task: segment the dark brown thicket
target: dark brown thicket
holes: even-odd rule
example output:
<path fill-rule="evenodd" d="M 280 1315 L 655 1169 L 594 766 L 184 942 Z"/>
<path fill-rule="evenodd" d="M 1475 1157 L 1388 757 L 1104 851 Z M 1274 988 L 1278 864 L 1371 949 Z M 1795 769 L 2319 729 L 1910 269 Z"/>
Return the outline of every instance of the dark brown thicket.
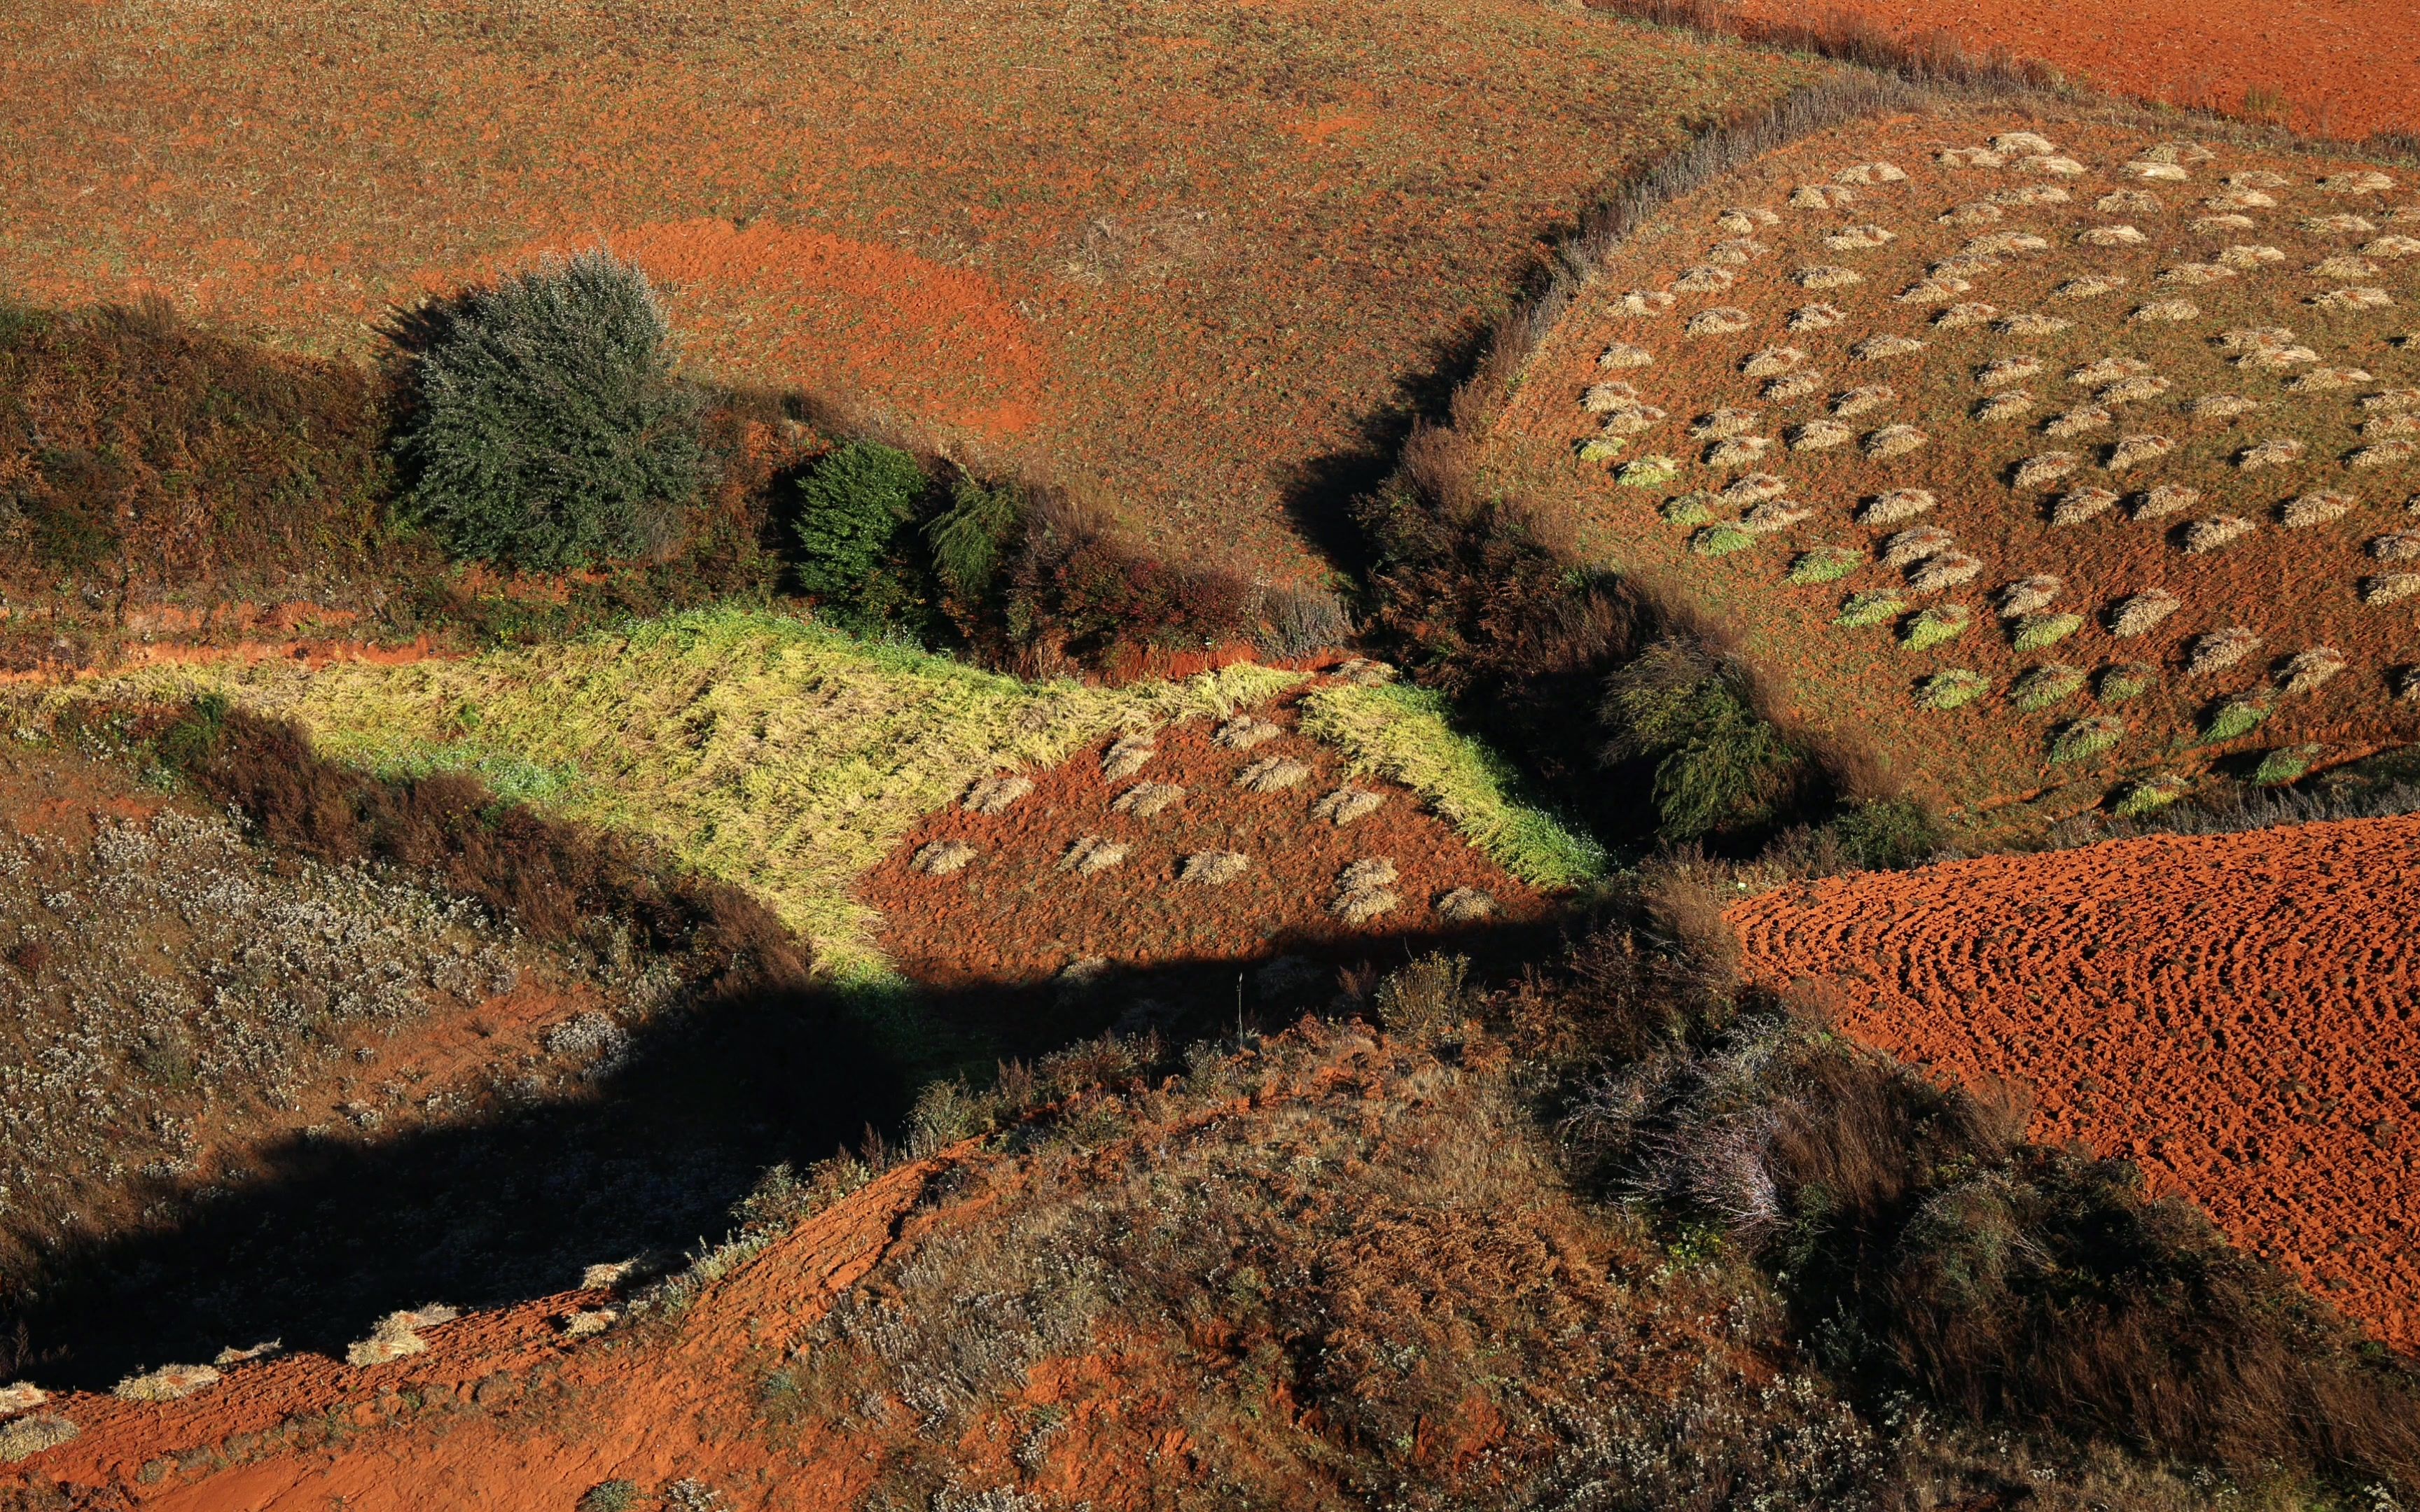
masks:
<path fill-rule="evenodd" d="M 476 778 L 458 773 L 384 781 L 321 759 L 294 726 L 212 705 L 152 721 L 159 749 L 212 798 L 237 808 L 271 846 L 331 861 L 381 860 L 418 871 L 444 887 L 474 899 L 530 935 L 548 941 L 593 940 L 594 931 L 621 923 L 637 932 L 639 946 L 675 959 L 701 984 L 732 988 L 803 983 L 809 964 L 806 947 L 751 894 L 678 871 L 627 837 L 543 818 L 524 807 L 501 802 Z"/>

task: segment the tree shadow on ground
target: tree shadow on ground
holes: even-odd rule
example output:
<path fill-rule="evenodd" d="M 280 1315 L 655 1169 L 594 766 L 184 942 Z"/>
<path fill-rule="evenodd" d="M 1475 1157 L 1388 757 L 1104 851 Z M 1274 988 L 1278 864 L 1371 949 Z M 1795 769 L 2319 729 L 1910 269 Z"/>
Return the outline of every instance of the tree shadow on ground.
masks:
<path fill-rule="evenodd" d="M 726 1233 L 729 1211 L 775 1163 L 800 1165 L 898 1134 L 922 1079 L 954 1069 L 980 1082 L 997 1058 L 1031 1058 L 1105 1030 L 1156 1032 L 1167 1045 L 1237 1027 L 1274 1026 L 1339 1004 L 1340 979 L 1348 986 L 1439 946 L 1499 965 L 1548 947 L 1555 924 L 1355 941 L 1350 949 L 1296 952 L 1273 970 L 1267 957 L 1121 972 L 1083 988 L 1001 985 L 890 1004 L 888 1024 L 860 1002 L 814 988 L 737 996 L 662 1015 L 576 1094 L 529 1101 L 473 1119 L 381 1137 L 354 1131 L 252 1152 L 256 1177 L 238 1189 L 184 1193 L 159 1225 L 54 1254 L 47 1286 L 18 1296 L 0 1317 L 0 1340 L 15 1335 L 16 1369 L 55 1388 L 102 1389 L 142 1367 L 209 1361 L 222 1349 L 269 1341 L 339 1356 L 385 1312 L 437 1302 L 469 1309 L 504 1305 L 576 1287 L 584 1265 L 646 1256 L 673 1262 Z M 954 1046 L 957 1066 L 912 1047 L 903 1025 L 923 1044 Z"/>

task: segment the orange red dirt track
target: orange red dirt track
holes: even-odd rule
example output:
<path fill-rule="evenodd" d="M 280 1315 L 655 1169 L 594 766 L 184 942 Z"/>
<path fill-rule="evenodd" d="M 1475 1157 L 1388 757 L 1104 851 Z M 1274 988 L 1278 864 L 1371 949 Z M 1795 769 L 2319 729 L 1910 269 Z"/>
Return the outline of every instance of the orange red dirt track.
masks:
<path fill-rule="evenodd" d="M 2138 1163 L 2156 1184 L 2191 1195 L 2235 1241 L 2273 1259 L 2398 1350 L 2420 1350 L 2420 958 L 2403 891 L 2420 872 L 2420 815 L 2202 837 L 2155 836 L 2032 856 L 1995 856 L 1783 888 L 1733 908 L 1751 973 L 1776 986 L 1808 980 L 1831 988 L 1841 1028 L 1873 1046 L 1959 1077 L 2031 1084 L 2036 1138 L 2075 1139 Z"/>
<path fill-rule="evenodd" d="M 2132 0 L 1837 0 L 1827 8 L 1906 39 L 1945 31 L 1971 53 L 2049 62 L 2069 75 L 2115 91 L 2178 106 L 2242 110 L 2251 91 L 2270 92 L 2261 114 L 2279 116 L 2295 128 L 2350 138 L 2386 131 L 2420 131 L 2420 9 L 2402 0 L 2217 0 L 2199 6 L 2143 6 Z M 1805 8 L 1779 0 L 1743 0 L 1736 14 L 1750 24 L 1806 21 Z"/>

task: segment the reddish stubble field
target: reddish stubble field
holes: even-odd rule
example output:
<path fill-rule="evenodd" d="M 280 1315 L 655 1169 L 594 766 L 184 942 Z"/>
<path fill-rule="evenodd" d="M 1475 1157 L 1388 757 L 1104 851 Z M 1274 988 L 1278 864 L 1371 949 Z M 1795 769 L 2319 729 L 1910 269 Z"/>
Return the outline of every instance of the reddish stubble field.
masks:
<path fill-rule="evenodd" d="M 2235 1242 L 2273 1258 L 2397 1349 L 2420 1351 L 2420 954 L 2401 892 L 2420 871 L 2420 815 L 2204 837 L 2149 837 L 2032 856 L 1996 856 L 1781 888 L 1732 909 L 1752 974 L 1776 987 L 1813 981 L 1836 1003 L 1842 1029 L 1870 1045 L 1957 1078 L 2029 1085 L 2036 1097 L 2032 1134 L 2134 1160 L 2157 1184 L 2190 1195 Z"/>

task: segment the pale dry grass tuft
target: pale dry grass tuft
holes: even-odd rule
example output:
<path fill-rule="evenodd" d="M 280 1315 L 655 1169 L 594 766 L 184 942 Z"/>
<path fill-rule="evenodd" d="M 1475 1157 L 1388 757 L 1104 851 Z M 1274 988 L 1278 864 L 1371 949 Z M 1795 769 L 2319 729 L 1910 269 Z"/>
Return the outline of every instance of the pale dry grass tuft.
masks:
<path fill-rule="evenodd" d="M 2155 282 L 2164 285 L 2188 287 L 2204 286 L 2236 278 L 2239 274 L 2237 269 L 2217 263 L 2177 264 L 2162 270 L 2155 276 Z"/>
<path fill-rule="evenodd" d="M 1721 306 L 1702 311 L 1691 317 L 1684 328 L 1687 335 L 1699 336 L 1737 334 L 1747 330 L 1753 322 L 1746 312 L 1736 307 Z"/>
<path fill-rule="evenodd" d="M 2420 442 L 2410 440 L 2389 440 L 2357 449 L 2346 458 L 2348 467 L 2357 470 L 2367 471 L 2408 464 L 2420 455 Z"/>
<path fill-rule="evenodd" d="M 1138 818 L 1151 818 L 1182 802 L 1187 790 L 1182 785 L 1145 781 L 1129 788 L 1115 798 L 1111 806 L 1114 811 L 1128 813 Z"/>
<path fill-rule="evenodd" d="M 1734 479 L 1720 491 L 1718 497 L 1728 503 L 1749 504 L 1785 497 L 1789 490 L 1788 481 L 1773 473 L 1758 472 L 1745 474 Z"/>
<path fill-rule="evenodd" d="M 1809 290 L 1827 290 L 1852 286 L 1865 282 L 1865 275 L 1854 270 L 1831 265 L 1818 265 L 1801 269 L 1794 277 L 1799 285 Z"/>
<path fill-rule="evenodd" d="M 1727 268 L 1712 265 L 1703 265 L 1687 270 L 1674 281 L 1673 288 L 1677 293 L 1692 295 L 1714 294 L 1727 291 L 1738 283 L 1738 275 Z"/>
<path fill-rule="evenodd" d="M 2099 389 L 2124 379 L 2151 375 L 2151 365 L 2138 359 L 2110 356 L 2078 366 L 2068 373 L 2067 379 L 2072 385 Z"/>
<path fill-rule="evenodd" d="M 219 1369 L 208 1365 L 170 1365 L 152 1371 L 121 1379 L 112 1389 L 112 1395 L 121 1400 L 157 1403 L 177 1400 L 194 1394 L 217 1383 L 222 1378 Z"/>
<path fill-rule="evenodd" d="M 2126 287 L 2128 281 L 2123 275 L 2102 274 L 2080 276 L 2067 280 L 2050 290 L 2049 298 L 2066 301 L 2078 301 L 2099 298 Z"/>
<path fill-rule="evenodd" d="M 2309 233 L 2320 235 L 2367 235 L 2377 232 L 2377 225 L 2366 217 L 2350 213 L 2335 213 L 2304 217 L 2298 223 L 2299 228 Z"/>
<path fill-rule="evenodd" d="M 1978 403 L 1974 411 L 1975 418 L 1983 422 L 2001 423 L 2022 419 L 2038 408 L 2039 402 L 2030 392 L 2019 388 L 2001 392 Z"/>
<path fill-rule="evenodd" d="M 2087 487 L 2068 491 L 2053 502 L 2047 518 L 2055 526 L 2072 526 L 2086 522 L 2109 512 L 2118 501 L 2119 495 L 2106 488 Z"/>
<path fill-rule="evenodd" d="M 2135 308 L 2129 316 L 2130 322 L 2176 323 L 2198 319 L 2201 314 L 2199 306 L 2184 299 L 2169 299 L 2148 302 Z"/>
<path fill-rule="evenodd" d="M 1670 312 L 1677 302 L 1676 296 L 1669 292 L 1657 290 L 1632 290 L 1619 297 L 1614 305 L 1616 316 L 1628 318 L 1651 318 Z"/>
<path fill-rule="evenodd" d="M 1235 786 L 1257 795 L 1296 787 L 1312 775 L 1312 768 L 1305 763 L 1286 757 L 1273 757 L 1257 761 L 1245 767 L 1235 779 Z"/>
<path fill-rule="evenodd" d="M 2342 517 L 2352 510 L 2359 501 L 2351 496 L 2335 491 L 2314 491 L 2298 496 L 2278 507 L 2279 524 L 2291 528 L 2304 528 L 2326 523 Z"/>
<path fill-rule="evenodd" d="M 1313 816 L 1329 822 L 1341 828 L 1378 810 L 1388 800 L 1388 794 L 1346 785 L 1321 796 L 1311 807 Z"/>
<path fill-rule="evenodd" d="M 2045 486 L 2072 473 L 2080 464 L 2080 458 L 2074 453 L 2054 452 L 2024 458 L 2016 466 L 2012 474 L 2013 486 L 2021 489 Z"/>
<path fill-rule="evenodd" d="M 2095 201 L 2095 208 L 2104 214 L 2139 214 L 2155 213 L 2163 209 L 2164 205 L 2157 193 L 2142 190 L 2118 190 L 2103 195 Z"/>
<path fill-rule="evenodd" d="M 2135 495 L 2130 507 L 2130 517 L 2138 522 L 2156 520 L 2187 511 L 2198 505 L 2202 497 L 2199 490 L 2185 486 L 2161 485 Z"/>
<path fill-rule="evenodd" d="M 2107 622 L 2110 635 L 2119 638 L 2134 638 L 2149 633 L 2181 607 L 2181 599 L 2172 592 L 2153 588 L 2126 596 L 2111 607 Z"/>
<path fill-rule="evenodd" d="M 1626 370 L 1642 369 L 1652 365 L 1654 360 L 1652 352 L 1646 348 L 1633 344 L 1617 342 L 1608 345 L 1597 360 L 1600 367 L 1612 370 Z"/>
<path fill-rule="evenodd" d="M 1436 900 L 1435 909 L 1438 916 L 1449 922 L 1465 923 L 1481 921 L 1494 916 L 1497 910 L 1497 902 L 1491 895 L 1480 889 L 1458 886 Z"/>
<path fill-rule="evenodd" d="M 1997 611 L 2003 618 L 2015 618 L 2034 613 L 2045 608 L 2055 600 L 2063 588 L 2062 580 L 2054 575 L 2034 575 L 2008 584 L 1997 593 L 1994 601 Z"/>
<path fill-rule="evenodd" d="M 2397 260 L 2420 256 L 2420 239 L 2401 234 L 2389 234 L 2364 245 L 2360 250 L 2365 255 Z"/>
<path fill-rule="evenodd" d="M 1213 744 L 1222 748 L 1239 751 L 1248 751 L 1282 734 L 1282 728 L 1268 720 L 1248 714 L 1239 714 L 1220 725 L 1212 735 Z"/>
<path fill-rule="evenodd" d="M 1156 746 L 1150 737 L 1139 734 L 1129 734 L 1121 737 L 1104 751 L 1101 761 L 1102 775 L 1109 779 L 1119 780 L 1134 776 L 1156 755 Z"/>
<path fill-rule="evenodd" d="M 1867 456 L 1876 459 L 1888 459 L 1909 454 L 1928 444 L 1929 439 L 1918 427 L 1903 424 L 1897 424 L 1878 429 L 1865 438 L 1861 447 Z"/>
<path fill-rule="evenodd" d="M 1912 590 L 1921 593 L 1937 593 L 1970 581 L 1982 573 L 1983 563 L 1972 556 L 1951 551 L 1936 555 L 1909 573 L 1908 581 Z"/>
<path fill-rule="evenodd" d="M 2420 593 L 2420 573 L 2395 573 L 2366 578 L 2359 583 L 2358 592 L 2362 602 L 2366 605 L 2380 607 L 2398 603 Z"/>
<path fill-rule="evenodd" d="M 41 1413 L 14 1419 L 0 1425 L 0 1463 L 14 1463 L 71 1441 L 79 1435 L 80 1429 L 70 1420 L 54 1414 Z"/>
<path fill-rule="evenodd" d="M 2134 246 L 2146 243 L 2149 239 L 2135 226 L 2129 224 L 2114 224 L 2088 228 L 2077 234 L 2076 240 L 2086 245 L 2099 247 Z"/>
<path fill-rule="evenodd" d="M 2190 224 L 2195 232 L 2205 235 L 2229 231 L 2248 231 L 2256 228 L 2257 223 L 2247 216 L 2234 213 L 2222 213 L 2198 217 Z"/>
<path fill-rule="evenodd" d="M 583 1290 L 601 1290 L 614 1288 L 630 1277 L 640 1263 L 634 1258 L 613 1262 L 603 1262 L 588 1265 L 583 1269 L 579 1288 Z"/>
<path fill-rule="evenodd" d="M 2027 312 L 2012 316 L 1999 322 L 1994 329 L 2003 335 L 2034 336 L 2054 334 L 2072 328 L 2074 322 L 2069 318 L 2040 313 Z"/>
<path fill-rule="evenodd" d="M 2138 434 L 2122 437 L 2111 449 L 2103 466 L 2108 471 L 2119 471 L 2166 456 L 2175 450 L 2175 442 L 2169 438 L 2158 435 Z"/>
<path fill-rule="evenodd" d="M 2388 193 L 2395 187 L 2393 179 L 2387 175 L 2372 170 L 2355 170 L 2329 176 L 2320 179 L 2318 186 L 2321 192 L 2340 195 L 2362 195 Z"/>
<path fill-rule="evenodd" d="M 1735 236 L 1750 236 L 1760 229 L 1780 224 L 1780 218 L 1776 212 L 1761 207 L 1733 207 L 1717 215 L 1716 224 L 1719 229 Z"/>
<path fill-rule="evenodd" d="M 2054 439 L 2065 439 L 2104 429 L 2114 423 L 2115 418 L 2107 409 L 2095 405 L 2079 405 L 2050 418 L 2041 426 L 2042 433 Z"/>
<path fill-rule="evenodd" d="M 2245 517 L 2220 514 L 2198 520 L 2186 527 L 2180 540 L 2181 548 L 2188 554 L 2205 554 L 2226 548 L 2255 530 L 2255 522 Z"/>
<path fill-rule="evenodd" d="M 2375 559 L 2385 562 L 2400 562 L 2420 560 L 2420 533 L 2396 532 L 2375 537 L 2366 545 L 2368 554 Z"/>
<path fill-rule="evenodd" d="M 1885 539 L 1881 545 L 1878 559 L 1885 567 L 1902 569 L 1951 550 L 1956 543 L 1951 532 L 1935 526 L 1918 526 L 1896 533 Z"/>
<path fill-rule="evenodd" d="M 0 1388 L 0 1417 L 26 1412 L 50 1400 L 50 1393 L 32 1383 L 21 1381 Z"/>
<path fill-rule="evenodd" d="M 1814 511 L 1810 507 L 1787 500 L 1770 500 L 1757 505 L 1738 521 L 1738 528 L 1752 535 L 1773 534 L 1797 524 L 1812 517 Z"/>
<path fill-rule="evenodd" d="M 1760 391 L 1761 397 L 1769 402 L 1787 403 L 1803 398 L 1820 390 L 1825 380 L 1825 376 L 1818 370 L 1803 370 L 1767 381 Z"/>
<path fill-rule="evenodd" d="M 2298 652 L 2278 669 L 2277 681 L 2281 691 L 2292 696 L 2315 690 L 2345 671 L 2348 665 L 2346 658 L 2333 647 L 2319 646 Z"/>
<path fill-rule="evenodd" d="M 2358 368 L 2318 368 L 2305 373 L 2287 384 L 2288 392 L 2300 393 L 2335 392 L 2362 385 L 2372 381 L 2372 374 Z"/>
<path fill-rule="evenodd" d="M 2236 665 L 2259 647 L 2263 638 L 2245 626 L 2228 626 L 2196 637 L 2188 650 L 2185 671 L 2188 676 L 2203 676 Z"/>
<path fill-rule="evenodd" d="M 2117 405 L 2140 402 L 2158 397 L 2167 393 L 2174 386 L 2169 379 L 2154 375 L 2144 374 L 2126 377 L 2097 390 L 2095 398 L 2103 405 Z"/>
<path fill-rule="evenodd" d="M 1998 315 L 1997 307 L 1990 304 L 1970 302 L 1958 304 L 1941 312 L 1934 316 L 1931 323 L 1937 330 L 1958 330 L 1989 323 Z"/>
<path fill-rule="evenodd" d="M 1867 250 L 1885 246 L 1898 239 L 1896 233 L 1882 225 L 1868 224 L 1848 226 L 1828 234 L 1823 239 L 1824 244 L 1834 250 Z"/>
<path fill-rule="evenodd" d="M 946 877 L 957 873 L 976 859 L 979 854 L 971 844 L 958 840 L 946 840 L 927 843 L 915 853 L 909 863 L 910 871 L 935 877 Z"/>
<path fill-rule="evenodd" d="M 1816 419 L 1792 428 L 1784 436 L 1788 445 L 1793 452 L 1809 452 L 1832 449 L 1848 443 L 1854 440 L 1855 434 L 1853 427 L 1833 420 Z"/>
<path fill-rule="evenodd" d="M 426 1351 L 428 1346 L 418 1331 L 452 1320 L 459 1314 L 450 1306 L 431 1304 L 417 1309 L 395 1311 L 380 1319 L 370 1335 L 349 1346 L 346 1356 L 348 1363 L 358 1367 L 384 1364 Z"/>
<path fill-rule="evenodd" d="M 2366 257 L 2349 254 L 2337 254 L 2327 257 L 2306 270 L 2313 276 L 2335 280 L 2359 280 L 2374 278 L 2381 271 L 2380 265 Z"/>
<path fill-rule="evenodd" d="M 1129 849 L 1125 844 L 1109 841 L 1097 835 L 1087 835 L 1074 841 L 1057 863 L 1060 870 L 1071 872 L 1079 876 L 1093 876 L 1113 869 L 1127 860 Z"/>
<path fill-rule="evenodd" d="M 2242 271 L 2252 271 L 2285 260 L 2285 253 L 2276 247 L 2261 244 L 2236 244 L 2224 249 L 2213 260 L 2220 265 Z"/>
<path fill-rule="evenodd" d="M 2262 441 L 2239 452 L 2234 458 L 2234 465 L 2242 471 L 2255 471 L 2291 464 L 2301 459 L 2306 449 L 2300 440 L 2280 438 Z"/>
<path fill-rule="evenodd" d="M 1695 439 L 1707 440 L 1730 439 L 1746 434 L 1758 428 L 1759 417 L 1754 411 L 1722 407 L 1701 416 L 1690 425 L 1689 434 Z"/>
<path fill-rule="evenodd" d="M 1979 368 L 1976 374 L 1976 381 L 1983 388 L 1994 388 L 2030 377 L 2041 371 L 2043 364 L 2040 358 L 2028 355 L 2019 355 L 1997 359 Z"/>
<path fill-rule="evenodd" d="M 1787 329 L 1794 332 L 1811 332 L 1831 329 L 1845 323 L 1849 316 L 1837 306 L 1829 303 L 1818 302 L 1800 307 L 1792 311 L 1787 322 Z"/>
<path fill-rule="evenodd" d="M 1183 882 L 1198 886 L 1223 887 L 1241 879 L 1251 868 L 1249 857 L 1238 852 L 1222 851 L 1201 853 L 1187 856 L 1183 863 L 1180 875 Z"/>
<path fill-rule="evenodd" d="M 1831 413 L 1840 418 L 1851 418 L 1878 409 L 1895 400 L 1898 394 L 1887 385 L 1866 385 L 1846 390 L 1833 397 L 1827 407 Z"/>
<path fill-rule="evenodd" d="M 978 779 L 970 786 L 962 802 L 962 807 L 968 811 L 986 816 L 1001 814 L 1032 793 L 1034 785 L 1031 779 L 1019 775 L 1000 775 Z"/>
<path fill-rule="evenodd" d="M 2220 393 L 2203 396 L 2188 402 L 2182 409 L 2193 418 L 2220 420 L 2236 418 L 2262 408 L 2260 402 L 2242 395 Z"/>
<path fill-rule="evenodd" d="M 1788 346 L 1765 348 L 1748 355 L 1740 362 L 1739 370 L 1749 378 L 1763 378 L 1776 376 L 1800 366 L 1807 359 L 1807 352 Z"/>
<path fill-rule="evenodd" d="M 562 1317 L 558 1322 L 564 1336 L 575 1338 L 595 1336 L 603 1333 L 620 1317 L 619 1310 L 609 1307 L 575 1310 Z"/>
<path fill-rule="evenodd" d="M 1703 459 L 1706 466 L 1721 469 L 1752 466 L 1762 459 L 1773 444 L 1771 439 L 1761 437 L 1740 437 L 1717 442 L 1707 448 Z"/>
<path fill-rule="evenodd" d="M 2327 291 L 2312 296 L 2309 302 L 2315 306 L 2331 310 L 2360 311 L 2392 307 L 2396 301 L 2386 289 L 2374 286 L 2350 286 Z"/>
<path fill-rule="evenodd" d="M 1937 503 L 1935 496 L 1928 490 L 1910 488 L 1890 490 L 1864 503 L 1855 517 L 1859 524 L 1870 527 L 1885 527 L 1900 523 L 1933 509 Z"/>
<path fill-rule="evenodd" d="M 1866 362 L 1886 361 L 1914 354 L 1926 348 L 1926 342 L 1895 334 L 1880 334 L 1865 338 L 1850 348 L 1852 357 Z"/>

